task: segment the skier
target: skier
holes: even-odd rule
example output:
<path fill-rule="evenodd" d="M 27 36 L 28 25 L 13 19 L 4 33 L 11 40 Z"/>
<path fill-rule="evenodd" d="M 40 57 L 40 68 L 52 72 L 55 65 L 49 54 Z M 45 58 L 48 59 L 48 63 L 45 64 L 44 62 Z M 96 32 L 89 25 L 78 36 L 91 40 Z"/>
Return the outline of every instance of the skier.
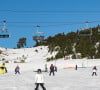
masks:
<path fill-rule="evenodd" d="M 95 76 L 97 76 L 97 72 L 96 74 L 97 69 L 95 65 L 92 70 L 93 70 L 92 77 L 95 73 Z"/>
<path fill-rule="evenodd" d="M 39 69 L 38 68 L 37 73 L 35 77 L 35 82 L 36 86 L 35 90 L 38 90 L 39 84 L 41 86 L 43 90 L 47 90 L 46 89 L 44 86 L 44 80 L 43 75 L 41 69 Z"/>
<path fill-rule="evenodd" d="M 54 68 L 53 64 L 51 64 L 50 69 L 50 75 L 49 73 L 50 77 L 52 72 L 54 77 L 55 74 L 54 72 Z"/>
<path fill-rule="evenodd" d="M 77 64 L 75 67 L 75 70 L 77 70 Z"/>
<path fill-rule="evenodd" d="M 5 71 L 5 73 L 7 73 L 7 69 L 5 65 L 5 62 L 4 64 L 3 62 L 2 67 L 4 67 Z"/>
<path fill-rule="evenodd" d="M 18 65 L 17 65 L 15 69 L 15 74 L 18 74 L 16 73 L 20 74 L 20 70 L 19 72 L 20 68 Z"/>
<path fill-rule="evenodd" d="M 48 72 L 47 64 L 45 64 L 45 72 Z"/>
<path fill-rule="evenodd" d="M 4 74 L 7 73 L 7 68 L 5 67 L 5 63 L 3 63 L 0 67 L 0 74 Z"/>

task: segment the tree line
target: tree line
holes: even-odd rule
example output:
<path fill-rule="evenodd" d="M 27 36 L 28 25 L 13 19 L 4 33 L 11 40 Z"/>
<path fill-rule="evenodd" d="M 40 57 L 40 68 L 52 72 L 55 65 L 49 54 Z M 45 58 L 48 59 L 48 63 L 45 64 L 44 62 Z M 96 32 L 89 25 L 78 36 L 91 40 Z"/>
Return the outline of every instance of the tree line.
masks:
<path fill-rule="evenodd" d="M 64 33 L 59 33 L 54 36 L 50 36 L 44 40 L 43 40 L 40 42 L 36 42 L 36 45 L 34 46 L 39 46 L 41 45 L 48 46 L 49 50 L 48 52 L 53 53 L 55 51 L 57 51 L 57 53 L 55 57 L 52 57 L 47 60 L 52 60 L 65 57 L 65 56 L 72 55 L 72 56 L 75 60 L 76 56 L 75 58 L 75 53 L 78 54 L 76 53 L 81 53 L 81 58 L 87 57 L 88 58 L 100 58 L 100 43 L 99 45 L 100 41 L 100 29 L 99 31 L 100 26 L 98 24 L 98 26 L 91 28 L 80 30 L 75 31 L 77 32 L 70 32 L 66 34 Z M 26 38 L 20 38 L 17 44 L 17 47 L 20 48 L 26 46 Z M 73 45 L 75 49 L 75 52 L 73 52 Z M 98 43 L 98 45 L 96 44 Z M 97 45 L 97 48 L 96 46 Z"/>

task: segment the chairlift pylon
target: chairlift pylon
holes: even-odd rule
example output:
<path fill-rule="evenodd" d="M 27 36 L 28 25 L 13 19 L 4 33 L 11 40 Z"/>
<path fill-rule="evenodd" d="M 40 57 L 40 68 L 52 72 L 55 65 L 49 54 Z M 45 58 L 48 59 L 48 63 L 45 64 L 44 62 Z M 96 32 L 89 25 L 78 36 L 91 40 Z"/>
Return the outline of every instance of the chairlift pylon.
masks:
<path fill-rule="evenodd" d="M 6 27 L 6 21 L 5 20 L 1 23 L 3 23 L 3 28 L 0 29 L 0 38 L 9 38 L 10 36 L 7 28 Z"/>

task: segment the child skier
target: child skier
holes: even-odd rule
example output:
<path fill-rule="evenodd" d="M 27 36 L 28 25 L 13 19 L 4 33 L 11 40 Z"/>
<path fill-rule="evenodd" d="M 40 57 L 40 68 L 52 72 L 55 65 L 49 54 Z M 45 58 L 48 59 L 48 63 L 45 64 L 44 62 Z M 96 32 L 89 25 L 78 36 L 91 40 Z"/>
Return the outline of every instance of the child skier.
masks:
<path fill-rule="evenodd" d="M 37 73 L 35 77 L 35 82 L 36 86 L 35 90 L 38 90 L 39 84 L 41 86 L 43 90 L 47 90 L 46 89 L 44 86 L 44 80 L 43 75 L 41 69 L 39 69 L 38 68 Z"/>
<path fill-rule="evenodd" d="M 15 69 L 15 74 L 18 74 L 16 73 L 20 74 L 20 70 L 19 72 L 20 67 L 17 65 Z"/>
<path fill-rule="evenodd" d="M 93 70 L 92 77 L 95 73 L 95 76 L 97 76 L 97 72 L 96 74 L 97 69 L 95 65 L 92 70 Z"/>

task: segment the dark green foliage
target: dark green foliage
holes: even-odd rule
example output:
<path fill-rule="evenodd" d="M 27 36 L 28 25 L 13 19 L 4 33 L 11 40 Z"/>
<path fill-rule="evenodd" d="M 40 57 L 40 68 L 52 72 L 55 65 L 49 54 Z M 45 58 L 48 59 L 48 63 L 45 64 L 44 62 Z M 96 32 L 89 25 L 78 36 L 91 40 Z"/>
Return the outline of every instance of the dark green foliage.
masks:
<path fill-rule="evenodd" d="M 22 37 L 24 38 L 20 38 L 17 44 L 17 48 L 21 48 L 25 46 L 26 46 L 26 38 Z"/>
<path fill-rule="evenodd" d="M 73 51 L 72 52 L 72 47 L 74 44 L 75 43 L 76 43 L 75 50 L 76 48 L 76 53 L 81 53 L 83 59 L 85 57 L 91 58 L 95 57 L 93 58 L 100 58 L 100 45 L 98 48 L 98 53 L 94 53 L 96 52 L 95 44 L 98 42 L 100 42 L 100 31 L 98 31 L 98 28 L 100 28 L 99 24 L 97 27 L 95 27 L 91 28 L 91 33 L 89 36 L 89 30 L 87 29 L 82 30 L 81 36 L 78 32 L 79 31 L 75 32 L 71 32 L 67 34 L 61 33 L 58 34 L 53 37 L 49 37 L 46 39 L 45 40 L 42 44 L 40 43 L 37 44 L 40 45 L 44 45 L 48 46 L 49 50 L 50 53 L 51 51 L 51 53 L 55 51 L 57 51 L 58 52 L 55 57 L 56 58 L 48 58 L 47 61 L 54 59 L 62 58 L 66 56 L 72 54 L 73 56 L 71 57 L 75 59 L 76 57 Z M 54 49 L 56 48 L 54 47 L 60 47 L 58 48 Z M 82 34 L 83 32 L 83 36 Z M 88 32 L 88 36 L 87 34 Z"/>
<path fill-rule="evenodd" d="M 47 61 L 51 61 L 55 59 L 53 56 L 51 58 L 47 58 Z"/>
<path fill-rule="evenodd" d="M 55 57 L 55 59 L 59 59 L 60 58 L 65 57 L 64 53 L 59 52 Z"/>
<path fill-rule="evenodd" d="M 100 53 L 97 53 L 95 56 L 96 59 L 100 58 Z"/>
<path fill-rule="evenodd" d="M 72 56 L 72 59 L 76 59 L 76 57 L 74 53 Z"/>

